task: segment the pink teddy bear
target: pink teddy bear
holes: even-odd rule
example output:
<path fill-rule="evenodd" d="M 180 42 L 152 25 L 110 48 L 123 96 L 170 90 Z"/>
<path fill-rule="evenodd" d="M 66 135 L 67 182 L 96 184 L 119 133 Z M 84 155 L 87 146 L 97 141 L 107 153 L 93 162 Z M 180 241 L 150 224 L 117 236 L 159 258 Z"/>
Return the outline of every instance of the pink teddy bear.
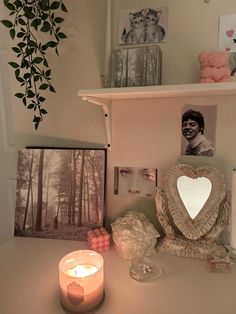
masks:
<path fill-rule="evenodd" d="M 229 67 L 228 64 L 228 54 L 224 51 L 213 51 L 211 52 L 201 52 L 199 55 L 199 60 L 201 68 L 200 81 L 200 82 L 204 83 L 215 82 L 223 82 L 230 81 L 230 76 L 231 72 Z"/>

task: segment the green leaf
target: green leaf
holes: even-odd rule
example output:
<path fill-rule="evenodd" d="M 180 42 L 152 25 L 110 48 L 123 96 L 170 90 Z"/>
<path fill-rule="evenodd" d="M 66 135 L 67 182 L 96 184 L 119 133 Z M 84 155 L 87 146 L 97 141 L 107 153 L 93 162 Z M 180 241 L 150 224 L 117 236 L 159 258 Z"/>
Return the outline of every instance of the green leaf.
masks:
<path fill-rule="evenodd" d="M 49 16 L 49 14 L 45 13 L 44 12 L 41 16 L 41 20 L 46 20 Z"/>
<path fill-rule="evenodd" d="M 24 11 L 24 16 L 29 19 L 31 19 L 35 18 L 35 14 L 32 12 L 32 8 L 30 7 L 26 7 L 25 5 L 23 9 Z"/>
<path fill-rule="evenodd" d="M 26 98 L 27 97 L 23 97 L 22 100 L 23 104 L 26 106 L 27 103 Z"/>
<path fill-rule="evenodd" d="M 17 44 L 20 48 L 24 48 L 26 45 L 26 43 L 25 42 L 21 42 Z"/>
<path fill-rule="evenodd" d="M 58 44 L 58 43 L 53 41 L 49 41 L 46 45 L 48 46 L 46 47 L 49 47 L 53 48 L 57 46 Z"/>
<path fill-rule="evenodd" d="M 29 66 L 29 62 L 25 59 L 22 59 L 21 66 L 21 68 L 28 67 Z"/>
<path fill-rule="evenodd" d="M 48 47 L 47 43 L 46 45 L 45 43 L 42 47 L 42 50 L 45 51 Z"/>
<path fill-rule="evenodd" d="M 60 37 L 62 39 L 64 39 L 68 37 L 62 32 L 60 32 L 57 34 L 59 38 Z"/>
<path fill-rule="evenodd" d="M 19 68 L 15 70 L 15 74 L 16 78 L 19 77 L 20 73 L 20 69 Z"/>
<path fill-rule="evenodd" d="M 14 95 L 18 98 L 23 98 L 24 96 L 24 94 L 22 93 L 17 93 Z"/>
<path fill-rule="evenodd" d="M 10 28 L 9 34 L 10 32 L 10 36 L 13 40 L 15 37 L 15 35 L 16 33 L 14 28 L 12 28 L 11 30 Z"/>
<path fill-rule="evenodd" d="M 50 88 L 50 91 L 55 93 L 56 92 L 53 86 L 51 84 L 49 90 Z"/>
<path fill-rule="evenodd" d="M 8 2 L 7 7 L 10 11 L 15 11 L 16 8 L 15 7 L 12 3 Z"/>
<path fill-rule="evenodd" d="M 39 87 L 39 89 L 44 90 L 46 90 L 49 86 L 49 84 L 43 83 L 45 84 L 41 84 Z"/>
<path fill-rule="evenodd" d="M 60 17 L 56 17 L 54 20 L 54 22 L 58 23 L 62 23 L 64 20 L 64 19 Z"/>
<path fill-rule="evenodd" d="M 44 109 L 40 109 L 40 113 L 43 114 L 47 114 L 48 112 Z"/>
<path fill-rule="evenodd" d="M 40 2 L 39 0 L 39 5 L 42 11 L 48 11 L 50 7 L 48 5 L 48 1 L 46 0 L 41 0 Z"/>
<path fill-rule="evenodd" d="M 45 76 L 48 77 L 51 75 L 51 69 L 49 69 L 45 72 Z"/>
<path fill-rule="evenodd" d="M 18 47 L 12 47 L 12 50 L 17 53 L 21 53 L 21 49 Z"/>
<path fill-rule="evenodd" d="M 35 95 L 35 93 L 31 90 L 27 90 L 27 97 L 29 98 L 33 98 Z"/>
<path fill-rule="evenodd" d="M 39 116 L 34 116 L 33 122 L 37 122 L 36 123 L 41 121 L 41 117 Z"/>
<path fill-rule="evenodd" d="M 19 24 L 24 25 L 28 24 L 21 18 L 18 19 Z"/>
<path fill-rule="evenodd" d="M 43 64 L 45 67 L 49 67 L 47 60 L 45 59 L 43 63 Z"/>
<path fill-rule="evenodd" d="M 55 10 L 59 8 L 60 6 L 60 2 L 56 1 L 55 1 L 51 4 L 50 9 Z"/>
<path fill-rule="evenodd" d="M 43 102 L 47 99 L 45 98 L 41 96 L 40 95 L 39 100 L 41 102 Z"/>
<path fill-rule="evenodd" d="M 41 19 L 40 18 L 36 18 L 32 20 L 34 21 L 31 22 L 31 26 L 32 26 L 37 30 L 39 25 L 41 24 Z"/>
<path fill-rule="evenodd" d="M 31 47 L 38 48 L 38 46 L 36 42 L 32 40 L 31 39 L 28 43 L 29 46 Z"/>
<path fill-rule="evenodd" d="M 24 79 L 18 76 L 16 76 L 17 82 L 18 80 L 21 84 L 22 83 L 23 86 L 24 84 L 23 83 L 25 82 Z"/>
<path fill-rule="evenodd" d="M 9 0 L 5 0 L 3 1 L 5 6 L 7 6 L 9 2 Z"/>
<path fill-rule="evenodd" d="M 43 58 L 41 57 L 37 57 L 35 58 L 34 58 L 32 62 L 36 64 L 38 64 L 42 62 L 43 60 Z"/>
<path fill-rule="evenodd" d="M 1 20 L 1 22 L 4 26 L 8 28 L 12 28 L 14 26 L 12 22 L 8 20 Z"/>
<path fill-rule="evenodd" d="M 48 32 L 52 29 L 51 28 L 50 22 L 49 24 L 46 20 L 43 24 L 43 25 L 40 29 L 40 31 L 44 32 Z"/>
<path fill-rule="evenodd" d="M 25 80 L 29 79 L 31 77 L 31 73 L 25 73 L 23 76 Z"/>
<path fill-rule="evenodd" d="M 14 68 L 19 68 L 20 66 L 15 62 L 9 62 L 8 64 Z"/>
<path fill-rule="evenodd" d="M 14 3 L 17 8 L 22 7 L 22 2 L 20 0 L 16 0 L 15 2 L 14 0 Z M 9 1 L 10 0 L 8 0 L 8 1 Z"/>
<path fill-rule="evenodd" d="M 39 123 L 35 123 L 35 128 L 37 131 L 39 124 Z"/>
<path fill-rule="evenodd" d="M 61 10 L 65 12 L 68 12 L 66 7 L 62 2 L 61 4 Z"/>
<path fill-rule="evenodd" d="M 33 54 L 35 50 L 35 48 L 29 48 L 31 49 L 28 48 L 27 47 L 25 56 L 27 57 Z"/>
<path fill-rule="evenodd" d="M 35 105 L 31 103 L 31 105 L 30 103 L 27 107 L 28 109 L 32 109 L 36 106 Z"/>
<path fill-rule="evenodd" d="M 17 37 L 20 38 L 24 37 L 25 33 L 23 32 L 19 32 L 18 34 L 17 32 Z"/>

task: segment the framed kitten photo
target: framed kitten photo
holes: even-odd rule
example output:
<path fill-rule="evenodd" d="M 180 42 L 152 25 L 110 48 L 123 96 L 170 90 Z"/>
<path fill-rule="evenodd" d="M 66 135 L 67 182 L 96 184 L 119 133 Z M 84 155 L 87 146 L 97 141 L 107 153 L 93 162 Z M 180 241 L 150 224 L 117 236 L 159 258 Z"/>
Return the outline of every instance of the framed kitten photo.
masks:
<path fill-rule="evenodd" d="M 135 9 L 120 10 L 119 15 L 119 44 L 124 44 L 128 45 L 133 44 L 158 43 L 167 41 L 168 29 L 168 7 L 155 7 L 149 8 L 143 7 L 145 8 Z"/>
<path fill-rule="evenodd" d="M 88 231 L 94 228 L 103 226 L 104 217 L 106 157 L 106 149 L 65 148 L 38 148 L 34 147 L 20 150 L 18 153 L 18 163 L 14 236 L 31 237 L 72 240 L 86 240 Z"/>

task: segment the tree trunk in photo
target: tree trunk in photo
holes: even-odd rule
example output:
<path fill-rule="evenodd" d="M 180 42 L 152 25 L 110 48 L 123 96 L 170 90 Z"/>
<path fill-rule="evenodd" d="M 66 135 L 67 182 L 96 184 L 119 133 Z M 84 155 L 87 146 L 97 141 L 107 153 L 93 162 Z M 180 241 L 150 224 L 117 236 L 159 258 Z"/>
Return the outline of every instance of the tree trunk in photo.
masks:
<path fill-rule="evenodd" d="M 98 222 L 99 216 L 99 207 L 98 209 L 99 201 L 99 190 L 98 188 L 96 179 L 95 174 L 94 163 L 94 159 L 89 159 L 89 161 L 92 171 L 92 177 L 94 185 L 95 190 L 94 194 L 95 192 L 94 198 L 95 202 L 94 206 L 95 218 L 96 222 Z"/>
<path fill-rule="evenodd" d="M 48 222 L 47 223 L 48 208 L 48 204 L 49 190 L 50 184 L 49 186 L 50 176 L 50 172 L 47 177 L 47 184 L 46 199 L 45 210 L 44 221 L 44 225 L 46 226 Z"/>
<path fill-rule="evenodd" d="M 83 193 L 84 175 L 84 170 L 85 152 L 83 149 L 81 156 L 81 163 L 80 176 L 79 193 L 78 210 L 78 227 L 82 226 L 82 222 L 83 204 Z"/>
<path fill-rule="evenodd" d="M 30 192 L 31 196 L 31 218 L 32 226 L 32 230 L 34 230 L 34 226 L 35 228 L 34 223 L 34 203 L 33 190 L 32 183 L 31 185 L 31 194 Z"/>
<path fill-rule="evenodd" d="M 34 152 L 33 150 L 31 157 L 31 159 L 29 167 L 29 179 L 27 193 L 26 203 L 25 210 L 23 225 L 22 229 L 25 230 L 27 220 L 29 204 L 31 188 L 32 184 L 32 176 L 33 162 L 34 156 Z"/>
<path fill-rule="evenodd" d="M 75 224 L 75 209 L 76 193 L 76 162 L 79 156 L 79 154 L 78 152 L 76 156 L 76 152 L 74 149 L 73 154 L 73 164 L 72 181 L 72 193 L 71 204 L 72 224 Z"/>
<path fill-rule="evenodd" d="M 68 220 L 68 224 L 71 225 L 72 223 L 72 158 L 70 162 L 69 173 L 69 183 L 68 200 L 68 216 L 67 214 Z"/>
<path fill-rule="evenodd" d="M 70 186 L 70 188 L 68 196 L 68 211 L 67 215 L 68 219 L 68 224 L 71 225 L 72 223 L 72 209 L 71 198 L 72 194 L 71 196 L 72 191 Z"/>
<path fill-rule="evenodd" d="M 86 174 L 86 184 L 87 200 L 87 213 L 86 218 L 89 223 L 90 223 L 91 219 L 90 204 L 90 198 L 89 183 L 89 179 L 88 181 L 89 174 L 87 169 Z"/>
<path fill-rule="evenodd" d="M 43 172 L 44 154 L 44 149 L 41 149 L 40 152 L 39 162 L 38 175 L 38 190 L 37 207 L 36 222 L 35 226 L 35 230 L 38 231 L 42 231 L 42 215 L 43 197 Z"/>

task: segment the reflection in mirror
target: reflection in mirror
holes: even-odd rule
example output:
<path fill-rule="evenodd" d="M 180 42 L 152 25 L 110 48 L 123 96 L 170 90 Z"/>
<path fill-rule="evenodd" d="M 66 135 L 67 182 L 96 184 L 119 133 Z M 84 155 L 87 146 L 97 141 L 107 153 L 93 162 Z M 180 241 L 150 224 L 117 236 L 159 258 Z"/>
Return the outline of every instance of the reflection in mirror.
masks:
<path fill-rule="evenodd" d="M 188 213 L 193 220 L 198 214 L 200 212 L 204 205 L 207 201 L 210 195 L 212 187 L 211 181 L 208 178 L 204 177 L 200 177 L 192 179 L 184 175 L 185 176 L 180 176 L 177 180 L 177 188 L 184 205 Z"/>

